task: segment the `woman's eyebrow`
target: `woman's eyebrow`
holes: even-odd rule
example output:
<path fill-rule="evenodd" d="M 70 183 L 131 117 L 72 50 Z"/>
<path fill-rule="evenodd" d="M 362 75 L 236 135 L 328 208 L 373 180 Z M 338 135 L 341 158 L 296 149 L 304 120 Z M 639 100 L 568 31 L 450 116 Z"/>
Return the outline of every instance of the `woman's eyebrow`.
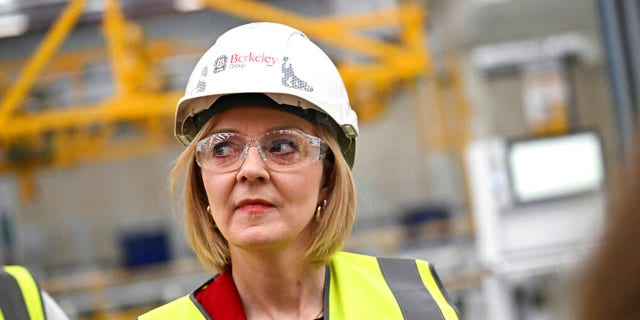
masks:
<path fill-rule="evenodd" d="M 220 133 L 239 133 L 239 130 L 231 128 L 216 128 L 214 129 L 213 129 L 209 132 L 206 134 L 208 135 Z"/>

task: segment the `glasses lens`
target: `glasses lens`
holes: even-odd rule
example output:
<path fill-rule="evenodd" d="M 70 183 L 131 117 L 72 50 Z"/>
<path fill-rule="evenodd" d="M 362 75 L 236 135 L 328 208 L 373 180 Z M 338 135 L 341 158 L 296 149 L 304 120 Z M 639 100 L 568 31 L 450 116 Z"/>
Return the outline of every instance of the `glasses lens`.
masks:
<path fill-rule="evenodd" d="M 260 147 L 267 159 L 267 163 L 269 166 L 284 167 L 291 166 L 299 163 L 308 158 L 310 149 L 306 137 L 302 134 L 295 131 L 283 130 L 276 130 L 264 134 L 264 135 L 260 140 Z"/>
<path fill-rule="evenodd" d="M 237 134 L 231 133 L 216 133 L 200 141 L 196 150 L 196 159 L 200 166 L 208 169 L 227 170 L 234 170 L 239 166 L 242 153 L 244 148 L 247 143 L 246 139 Z"/>

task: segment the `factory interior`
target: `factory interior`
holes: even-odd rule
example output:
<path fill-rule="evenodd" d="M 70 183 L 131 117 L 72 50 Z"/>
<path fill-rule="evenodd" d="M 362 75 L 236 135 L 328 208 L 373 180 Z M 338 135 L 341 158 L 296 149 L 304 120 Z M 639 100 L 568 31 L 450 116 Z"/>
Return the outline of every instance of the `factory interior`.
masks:
<path fill-rule="evenodd" d="M 195 63 L 223 31 L 251 21 L 283 22 L 302 31 L 331 56 L 343 78 L 361 129 L 353 172 L 357 193 L 357 220 L 344 250 L 381 256 L 419 258 L 432 262 L 463 319 L 523 320 L 572 319 L 572 295 L 583 264 L 597 245 L 607 220 L 608 188 L 629 158 L 639 117 L 640 41 L 640 1 L 579 0 L 238 0 L 0 0 L 0 265 L 19 264 L 27 267 L 71 319 L 130 319 L 161 304 L 184 295 L 211 277 L 198 261 L 185 240 L 178 197 L 172 195 L 168 183 L 172 165 L 182 149 L 172 133 L 175 110 Z"/>

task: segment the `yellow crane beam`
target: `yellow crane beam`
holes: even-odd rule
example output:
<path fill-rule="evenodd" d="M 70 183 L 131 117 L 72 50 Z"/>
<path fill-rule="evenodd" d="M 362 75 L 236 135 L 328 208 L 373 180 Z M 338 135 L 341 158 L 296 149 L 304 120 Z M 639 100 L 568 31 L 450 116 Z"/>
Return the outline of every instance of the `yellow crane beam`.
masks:
<path fill-rule="evenodd" d="M 201 0 L 204 4 L 213 9 L 250 20 L 265 20 L 289 24 L 299 29 L 312 38 L 325 43 L 357 53 L 383 60 L 395 60 L 400 57 L 409 55 L 416 58 L 415 50 L 407 49 L 419 49 L 420 58 L 417 62 L 426 60 L 427 56 L 425 48 L 421 46 L 408 47 L 361 35 L 357 33 L 359 29 L 392 25 L 405 27 L 419 34 L 423 34 L 421 21 L 424 10 L 415 4 L 401 4 L 397 7 L 374 12 L 370 12 L 339 17 L 314 18 L 293 13 L 262 2 L 247 0 L 237 0 L 232 3 L 227 0 Z"/>
<path fill-rule="evenodd" d="M 127 97 L 126 101 L 119 99 L 113 99 L 102 102 L 96 105 L 76 106 L 70 108 L 47 110 L 31 115 L 22 114 L 12 117 L 10 126 L 2 129 L 3 133 L 12 137 L 26 136 L 39 132 L 54 132 L 72 128 L 83 128 L 98 124 L 109 124 L 119 122 L 139 121 L 143 120 L 169 116 L 173 117 L 174 104 L 183 94 L 175 92 L 176 93 L 150 94 L 143 94 Z"/>
<path fill-rule="evenodd" d="M 68 5 L 49 31 L 41 44 L 29 61 L 22 72 L 21 76 L 13 86 L 10 86 L 6 95 L 0 103 L 0 127 L 7 127 L 9 119 L 24 100 L 39 75 L 48 62 L 56 52 L 61 44 L 66 38 L 82 14 L 86 0 L 74 0 Z M 0 132 L 0 139 L 7 139 L 8 137 L 4 135 Z"/>

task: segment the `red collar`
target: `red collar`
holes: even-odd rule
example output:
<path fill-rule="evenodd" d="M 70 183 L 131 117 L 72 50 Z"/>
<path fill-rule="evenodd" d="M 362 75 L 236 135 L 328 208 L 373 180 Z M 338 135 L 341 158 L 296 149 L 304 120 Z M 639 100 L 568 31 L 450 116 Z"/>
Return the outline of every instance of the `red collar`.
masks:
<path fill-rule="evenodd" d="M 212 281 L 196 291 L 194 295 L 196 299 L 203 307 L 212 320 L 246 320 L 241 300 L 238 292 L 232 277 L 231 270 L 226 270 L 214 278 Z"/>

